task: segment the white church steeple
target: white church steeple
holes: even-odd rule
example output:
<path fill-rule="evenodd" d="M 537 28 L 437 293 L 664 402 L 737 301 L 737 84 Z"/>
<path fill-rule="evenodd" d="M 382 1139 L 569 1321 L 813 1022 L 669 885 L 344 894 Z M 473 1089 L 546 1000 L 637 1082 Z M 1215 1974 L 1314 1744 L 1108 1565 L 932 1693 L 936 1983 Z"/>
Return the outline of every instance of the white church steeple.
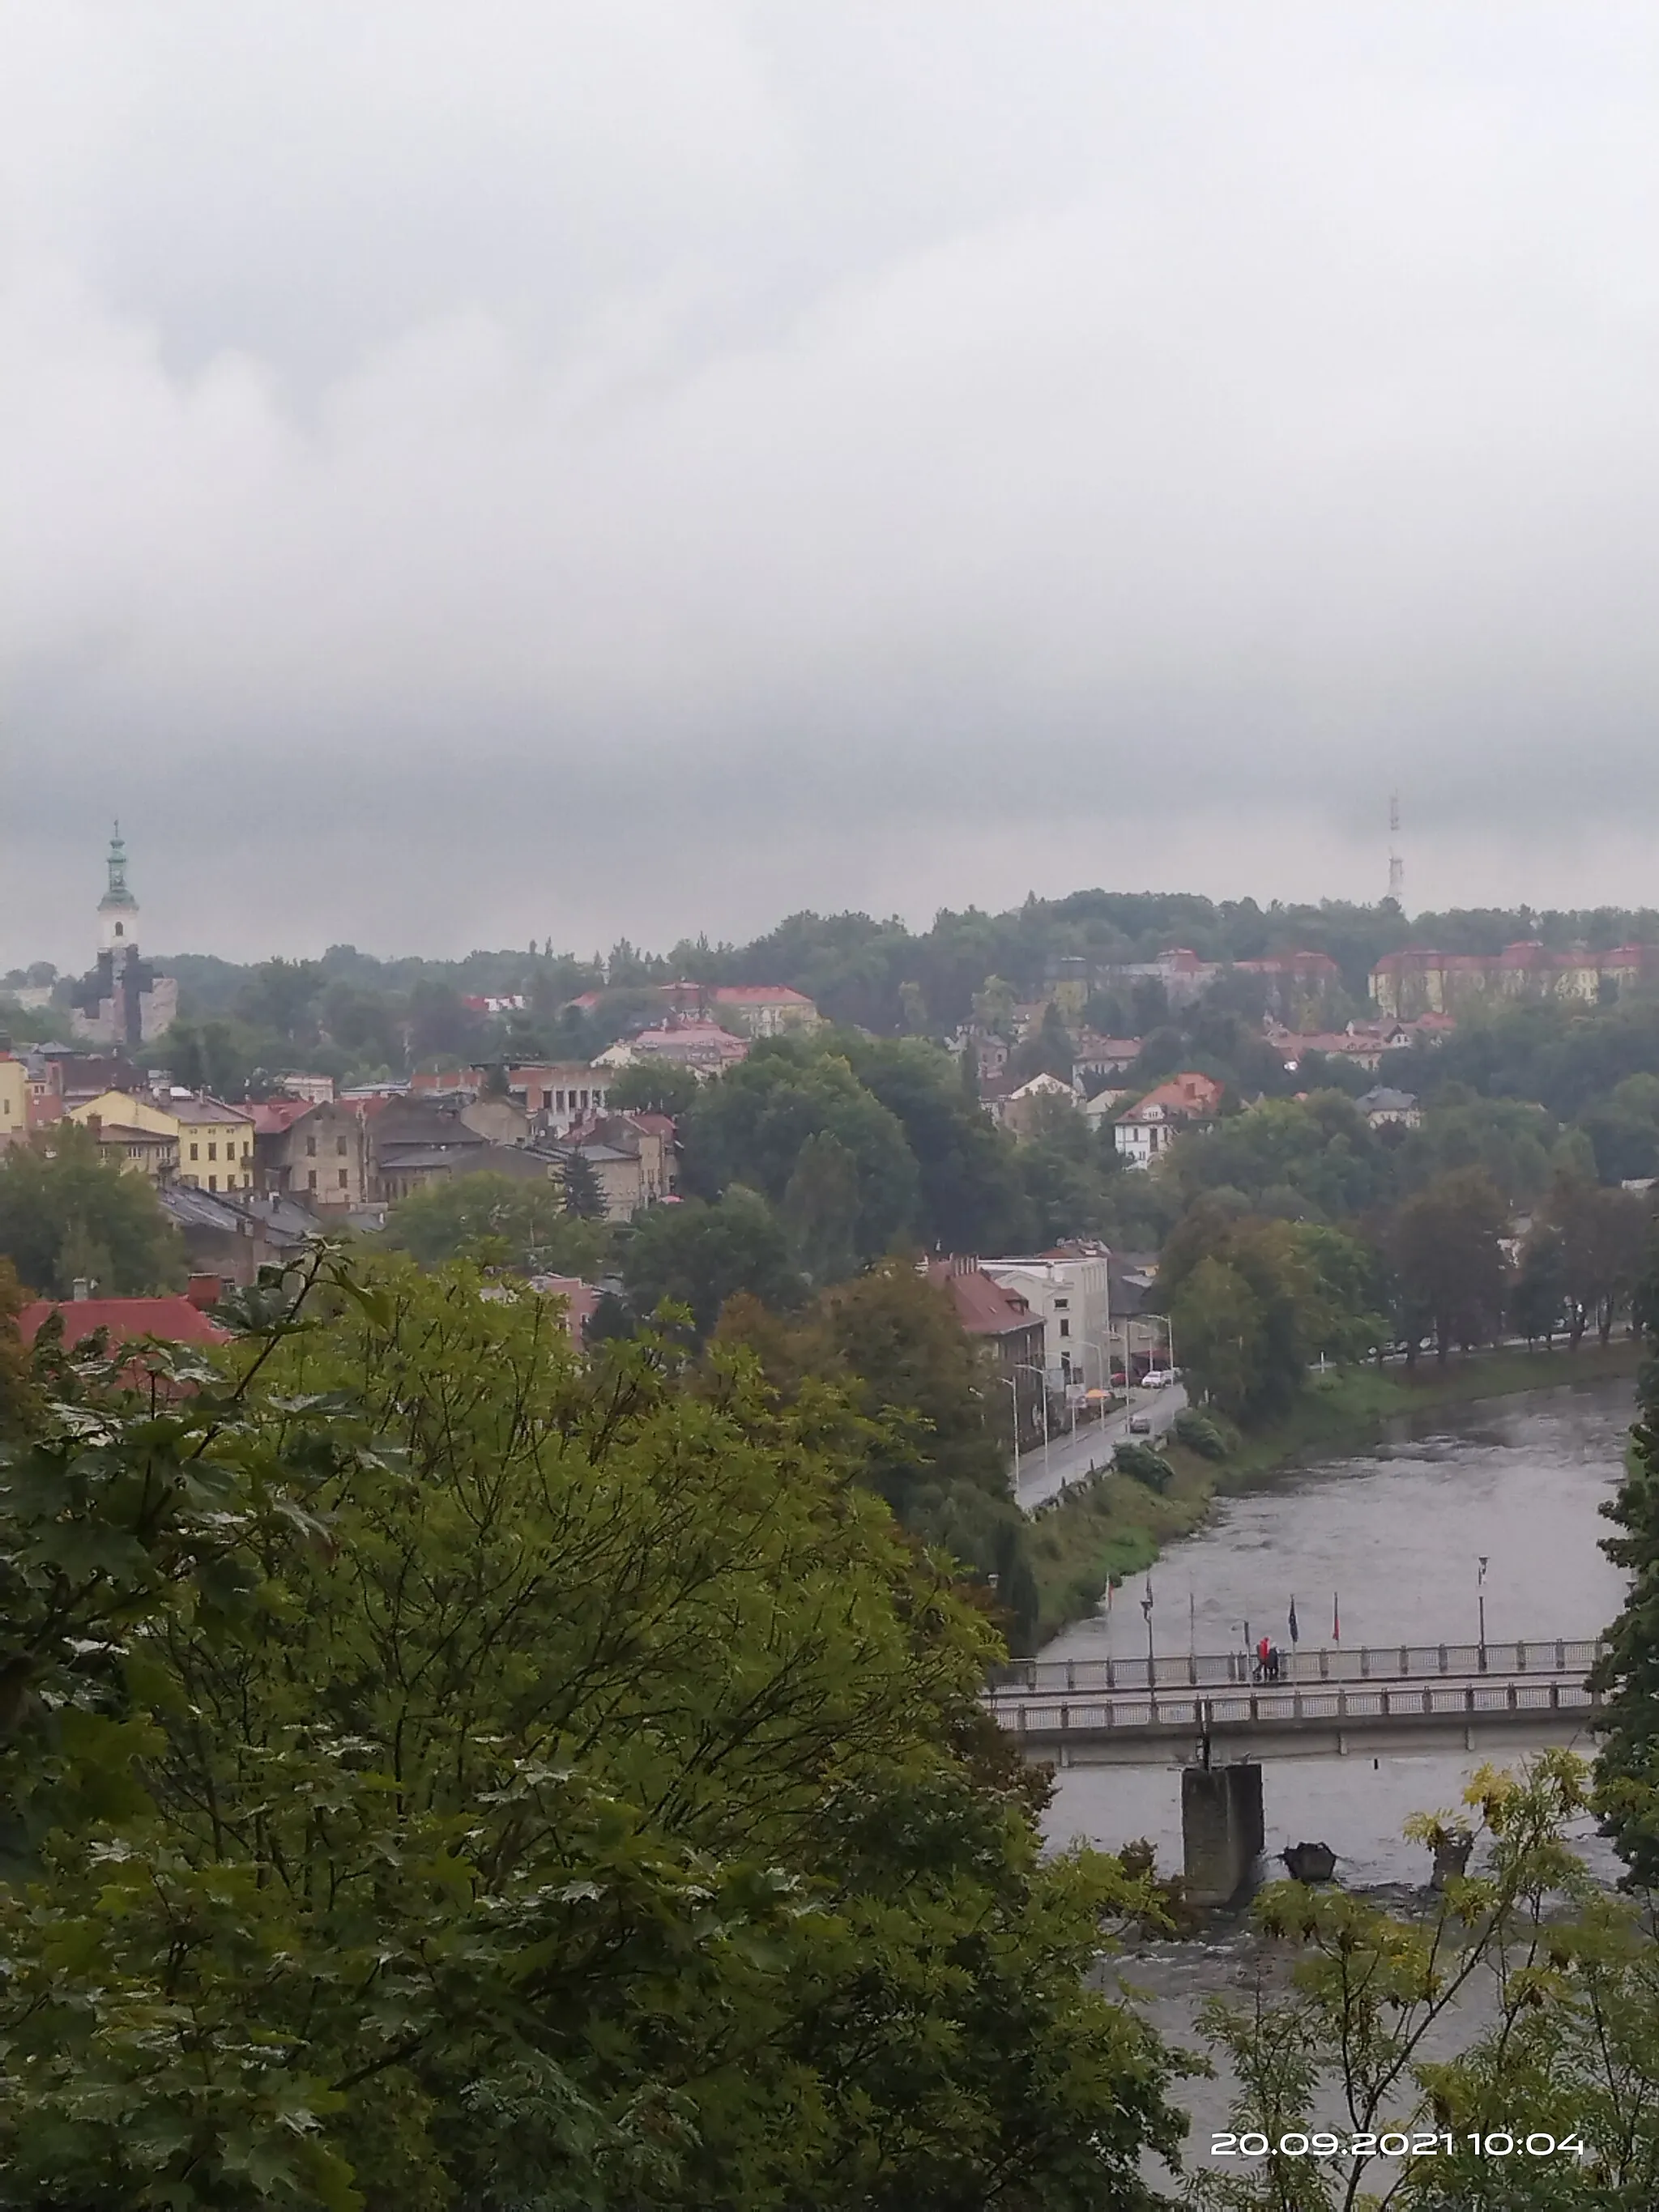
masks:
<path fill-rule="evenodd" d="M 126 884 L 126 850 L 116 820 L 107 859 L 108 886 L 99 907 L 100 951 L 129 951 L 137 945 L 139 906 Z"/>

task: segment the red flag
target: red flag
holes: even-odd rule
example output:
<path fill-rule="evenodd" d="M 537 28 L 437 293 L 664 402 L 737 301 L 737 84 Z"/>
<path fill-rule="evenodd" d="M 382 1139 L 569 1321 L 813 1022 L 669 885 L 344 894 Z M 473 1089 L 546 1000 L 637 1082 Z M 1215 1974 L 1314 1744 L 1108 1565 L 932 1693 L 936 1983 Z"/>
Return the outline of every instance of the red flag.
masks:
<path fill-rule="evenodd" d="M 1340 1644 L 1340 1613 L 1338 1594 L 1334 1591 L 1333 1601 L 1333 1623 L 1332 1638 L 1334 1644 Z"/>

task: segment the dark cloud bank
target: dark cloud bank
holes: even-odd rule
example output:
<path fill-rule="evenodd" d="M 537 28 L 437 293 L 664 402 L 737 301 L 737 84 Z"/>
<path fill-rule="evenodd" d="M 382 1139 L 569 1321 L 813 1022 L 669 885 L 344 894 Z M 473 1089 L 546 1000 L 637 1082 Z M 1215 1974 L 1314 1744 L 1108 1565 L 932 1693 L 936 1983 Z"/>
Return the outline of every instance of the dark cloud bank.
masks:
<path fill-rule="evenodd" d="M 1658 787 L 1658 18 L 1649 7 L 1057 5 L 756 7 L 698 0 L 252 5 L 60 3 L 7 15 L 0 105 L 4 233 L 0 961 L 81 953 L 108 816 L 122 813 L 155 941 L 243 955 L 342 939 L 441 953 L 478 942 L 748 934 L 802 904 L 905 912 L 1097 883 L 1300 896 L 1380 891 L 1388 792 L 1402 790 L 1418 902 L 1651 900 Z"/>

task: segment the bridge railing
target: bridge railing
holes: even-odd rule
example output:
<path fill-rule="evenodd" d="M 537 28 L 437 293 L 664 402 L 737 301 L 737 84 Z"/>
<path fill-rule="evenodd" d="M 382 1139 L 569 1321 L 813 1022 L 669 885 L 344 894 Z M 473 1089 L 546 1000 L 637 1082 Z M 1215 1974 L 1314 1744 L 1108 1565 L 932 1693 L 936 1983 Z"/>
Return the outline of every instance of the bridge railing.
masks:
<path fill-rule="evenodd" d="M 1405 1685 L 1398 1681 L 1368 1688 L 1341 1685 L 1329 1688 L 1253 1690 L 1229 1694 L 1130 1695 L 1101 1701 L 1071 1699 L 1030 1704 L 1004 1695 L 992 1707 L 1000 1723 L 1019 1735 L 1049 1739 L 1071 1735 L 1161 1728 L 1200 1732 L 1218 1727 L 1281 1726 L 1320 1722 L 1398 1721 L 1596 1710 L 1601 1700 L 1580 1680 L 1547 1680 Z"/>
<path fill-rule="evenodd" d="M 1281 1649 L 1278 1686 L 1490 1675 L 1583 1674 L 1603 1649 L 1601 1638 L 1557 1638 L 1482 1644 L 1475 1642 L 1310 1649 L 1305 1646 Z M 1254 1654 L 1238 1651 L 1216 1654 L 1158 1654 L 1150 1664 L 1146 1655 L 1096 1659 L 1025 1660 L 993 1668 L 990 1686 L 998 1695 L 1018 1691 L 1042 1696 L 1181 1686 L 1254 1686 L 1257 1676 Z"/>

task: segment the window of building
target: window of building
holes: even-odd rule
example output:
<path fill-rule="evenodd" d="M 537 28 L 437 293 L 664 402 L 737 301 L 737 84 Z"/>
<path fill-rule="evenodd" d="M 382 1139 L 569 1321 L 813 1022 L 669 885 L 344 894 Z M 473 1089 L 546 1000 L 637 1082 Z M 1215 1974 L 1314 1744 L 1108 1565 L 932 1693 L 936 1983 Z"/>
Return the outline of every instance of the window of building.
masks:
<path fill-rule="evenodd" d="M 198 1158 L 198 1146 L 197 1143 L 192 1141 L 190 1146 L 189 1153 L 190 1159 L 195 1162 Z"/>
<path fill-rule="evenodd" d="M 211 1141 L 208 1144 L 207 1152 L 207 1157 L 210 1161 L 217 1158 L 217 1147 L 216 1143 Z"/>
<path fill-rule="evenodd" d="M 349 1185 L 348 1170 L 342 1169 L 337 1171 L 337 1185 L 343 1190 L 348 1188 Z"/>
<path fill-rule="evenodd" d="M 307 1157 L 317 1157 L 317 1139 L 313 1137 L 307 1137 L 306 1149 Z"/>
<path fill-rule="evenodd" d="M 1069 1337 L 1070 1327 L 1069 1319 L 1061 1318 L 1059 1324 L 1059 1334 L 1063 1339 Z"/>
<path fill-rule="evenodd" d="M 1069 1298 L 1057 1297 L 1054 1301 L 1055 1310 L 1062 1312 L 1068 1310 L 1069 1304 Z"/>
<path fill-rule="evenodd" d="M 210 1192 L 216 1192 L 218 1185 L 218 1180 L 216 1175 L 210 1174 L 208 1178 L 208 1187 Z"/>
<path fill-rule="evenodd" d="M 342 1134 L 337 1139 L 337 1152 L 339 1157 L 347 1157 L 349 1148 L 347 1139 Z"/>
<path fill-rule="evenodd" d="M 318 1177 L 317 1173 L 314 1170 L 308 1172 L 307 1178 L 307 1188 L 314 1192 L 318 1186 Z"/>

